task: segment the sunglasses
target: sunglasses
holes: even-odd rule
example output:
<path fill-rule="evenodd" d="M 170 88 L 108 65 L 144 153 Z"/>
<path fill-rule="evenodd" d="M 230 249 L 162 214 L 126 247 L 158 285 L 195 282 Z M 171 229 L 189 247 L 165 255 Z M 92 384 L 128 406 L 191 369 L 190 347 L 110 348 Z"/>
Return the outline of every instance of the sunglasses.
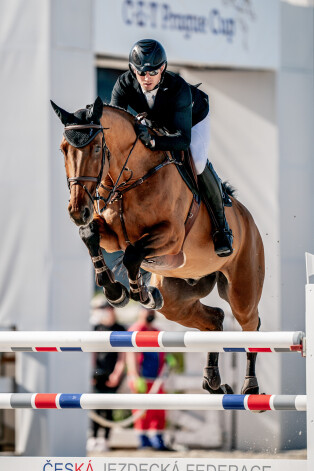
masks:
<path fill-rule="evenodd" d="M 146 76 L 146 73 L 150 74 L 148 75 L 151 76 L 155 76 L 159 73 L 160 69 L 149 71 L 139 71 L 135 69 L 137 75 L 141 76 L 142 77 Z"/>

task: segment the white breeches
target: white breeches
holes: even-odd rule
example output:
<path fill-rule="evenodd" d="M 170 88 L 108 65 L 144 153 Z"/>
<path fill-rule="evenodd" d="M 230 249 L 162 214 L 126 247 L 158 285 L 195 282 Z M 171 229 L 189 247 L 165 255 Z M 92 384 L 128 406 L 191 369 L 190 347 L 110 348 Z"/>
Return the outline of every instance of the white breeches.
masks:
<path fill-rule="evenodd" d="M 210 117 L 208 112 L 206 117 L 201 121 L 191 128 L 191 142 L 190 146 L 192 154 L 196 169 L 198 175 L 202 173 L 205 167 L 208 157 L 209 152 L 210 134 L 210 122 L 209 124 Z"/>

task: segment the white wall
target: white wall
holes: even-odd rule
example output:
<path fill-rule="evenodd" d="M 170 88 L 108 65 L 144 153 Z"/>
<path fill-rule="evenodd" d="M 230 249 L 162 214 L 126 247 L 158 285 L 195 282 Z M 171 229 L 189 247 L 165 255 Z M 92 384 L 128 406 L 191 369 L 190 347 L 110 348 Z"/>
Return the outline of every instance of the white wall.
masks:
<path fill-rule="evenodd" d="M 297 2 L 281 2 L 281 65 L 278 72 L 247 72 L 224 71 L 184 72 L 185 78 L 192 83 L 203 82 L 203 89 L 209 93 L 211 108 L 211 145 L 210 158 L 222 178 L 230 181 L 238 190 L 238 197 L 251 211 L 261 232 L 265 247 L 266 269 L 265 285 L 260 307 L 263 330 L 304 330 L 304 291 L 305 275 L 304 252 L 314 250 L 313 179 L 314 174 L 313 151 L 314 128 L 313 27 L 313 6 L 309 1 Z M 242 449 L 269 450 L 305 447 L 305 414 L 282 413 L 278 414 L 267 414 L 257 417 L 237 414 L 237 444 Z M 285 354 L 269 357 L 260 355 L 257 364 L 257 370 L 262 392 L 273 394 L 305 394 L 305 361 L 298 355 Z M 237 371 L 242 381 L 244 363 L 242 357 Z M 221 301 L 216 296 L 208 298 L 209 303 L 221 305 Z"/>
<path fill-rule="evenodd" d="M 92 281 L 92 273 L 88 254 L 67 214 L 68 193 L 62 157 L 58 149 L 62 138 L 62 127 L 50 106 L 50 98 L 72 112 L 95 99 L 95 85 L 91 39 L 92 17 L 92 2 L 81 0 L 56 1 L 28 0 L 8 0 L 1 3 L 0 28 L 0 85 L 2 106 L 1 127 L 0 192 L 2 227 L 0 234 L 0 324 L 8 326 L 15 324 L 19 330 L 87 330 Z M 21 410 L 16 412 L 17 452 L 27 455 L 85 456 L 87 414 L 81 411 L 37 411 Z M 17 359 L 17 378 L 19 391 L 36 392 L 86 392 L 89 387 L 89 357 L 85 354 L 18 354 Z"/>
<path fill-rule="evenodd" d="M 14 324 L 21 330 L 88 329 L 88 306 L 91 290 L 92 274 L 89 258 L 66 211 L 68 197 L 62 158 L 58 150 L 61 139 L 62 127 L 50 107 L 49 98 L 72 112 L 95 99 L 95 90 L 92 36 L 92 0 L 75 0 L 7 0 L 2 2 L 0 21 L 0 88 L 2 109 L 1 124 L 0 192 L 2 227 L 0 234 L 0 321 L 3 326 Z M 308 0 L 298 1 L 282 2 L 282 64 L 279 72 L 219 71 L 204 72 L 184 71 L 185 76 L 192 83 L 202 82 L 211 99 L 212 129 L 211 161 L 223 179 L 228 179 L 238 190 L 238 197 L 251 211 L 261 231 L 266 250 L 266 272 L 265 289 L 260 306 L 263 330 L 303 329 L 304 321 L 304 251 L 313 252 L 313 157 L 313 11 Z M 27 455 L 81 456 L 85 454 L 86 414 L 82 411 L 17 411 L 18 451 Z M 88 355 L 21 354 L 18 358 L 17 377 L 21 390 L 37 392 L 85 392 L 89 387 Z M 237 441 L 241 448 L 267 449 L 304 444 L 304 417 L 300 414 L 264 414 L 257 416 L 239 413 L 237 423 Z M 304 362 L 295 355 L 279 356 L 259 356 L 257 366 L 262 393 L 304 393 Z M 240 384 L 244 374 L 244 356 L 238 366 Z M 281 363 L 285 368 L 280 376 Z"/>
<path fill-rule="evenodd" d="M 278 198 L 279 178 L 278 133 L 276 120 L 275 91 L 275 72 L 231 71 L 209 71 L 197 72 L 184 69 L 183 76 L 191 83 L 202 82 L 201 88 L 209 94 L 211 119 L 211 136 L 210 159 L 222 180 L 226 180 L 237 189 L 237 197 L 251 212 L 261 233 L 265 248 L 266 270 L 264 289 L 259 308 L 263 331 L 280 330 L 280 253 L 278 242 L 280 229 L 279 222 L 279 203 Z M 238 412 L 236 416 L 236 438 L 229 437 L 228 441 L 233 443 L 241 449 L 272 450 L 279 446 L 280 434 L 280 425 L 279 418 L 273 414 L 257 415 Z M 280 356 L 259 355 L 257 363 L 257 373 L 261 393 L 271 394 L 280 393 Z M 239 394 L 244 380 L 246 356 L 241 354 L 236 355 L 236 370 L 232 371 L 231 363 L 225 359 L 221 354 L 221 372 L 224 382 L 230 382 L 236 385 L 235 393 Z M 230 307 L 215 294 L 209 296 L 204 303 L 224 308 L 227 318 L 225 324 L 225 330 L 240 329 L 231 319 Z M 225 435 L 230 435 L 233 429 L 225 418 Z M 272 437 L 271 445 L 268 437 Z"/>
<path fill-rule="evenodd" d="M 281 330 L 304 329 L 305 298 L 304 293 L 305 274 L 304 255 L 305 250 L 313 254 L 314 246 L 314 215 L 313 210 L 314 192 L 313 188 L 314 166 L 313 156 L 314 144 L 314 77 L 313 72 L 314 44 L 314 16 L 313 2 L 308 0 L 281 1 L 281 66 L 277 78 L 277 97 L 279 137 L 280 179 L 279 197 L 280 203 L 280 250 L 281 272 Z M 301 358 L 295 356 L 291 359 L 284 355 L 282 374 L 282 389 L 288 394 L 305 394 L 305 365 Z M 288 440 L 292 440 L 295 446 L 304 446 L 304 428 L 305 414 L 299 414 L 295 417 L 286 412 L 281 415 L 282 447 Z M 290 434 L 292 423 L 296 431 L 294 435 Z"/>

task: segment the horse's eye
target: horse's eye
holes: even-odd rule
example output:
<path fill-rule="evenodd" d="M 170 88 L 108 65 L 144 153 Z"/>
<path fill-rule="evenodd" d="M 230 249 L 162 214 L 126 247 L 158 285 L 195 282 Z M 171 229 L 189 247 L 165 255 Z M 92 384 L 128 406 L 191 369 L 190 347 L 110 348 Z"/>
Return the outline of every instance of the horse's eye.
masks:
<path fill-rule="evenodd" d="M 101 147 L 99 146 L 97 146 L 95 150 L 96 150 L 97 154 L 101 149 Z"/>

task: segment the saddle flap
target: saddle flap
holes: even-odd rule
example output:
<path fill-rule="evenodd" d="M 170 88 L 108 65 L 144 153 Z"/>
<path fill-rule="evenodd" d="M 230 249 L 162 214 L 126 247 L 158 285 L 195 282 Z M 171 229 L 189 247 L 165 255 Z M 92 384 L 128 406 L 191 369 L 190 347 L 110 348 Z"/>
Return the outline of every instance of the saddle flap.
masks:
<path fill-rule="evenodd" d="M 200 193 L 199 190 L 197 180 L 197 175 L 195 165 L 191 153 L 190 148 L 186 151 L 177 151 L 173 152 L 174 159 L 182 163 L 184 165 L 175 165 L 182 178 L 190 190 L 194 195 L 198 197 Z"/>

